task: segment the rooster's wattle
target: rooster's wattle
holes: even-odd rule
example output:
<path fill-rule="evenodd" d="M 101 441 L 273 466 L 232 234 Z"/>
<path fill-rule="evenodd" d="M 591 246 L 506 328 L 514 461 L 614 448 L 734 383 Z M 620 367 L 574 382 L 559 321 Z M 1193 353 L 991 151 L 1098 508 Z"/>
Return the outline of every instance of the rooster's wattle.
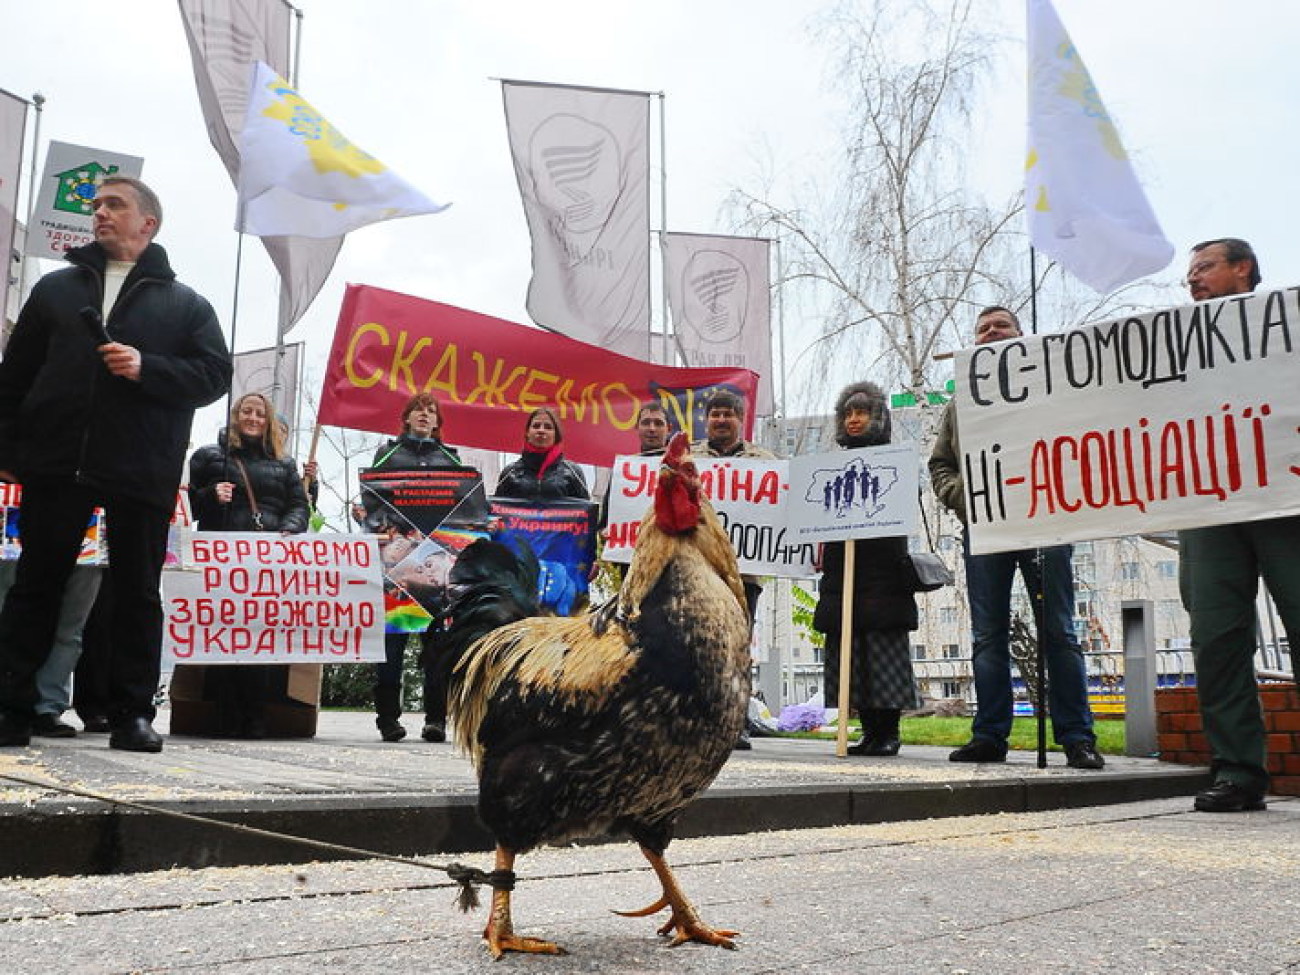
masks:
<path fill-rule="evenodd" d="M 633 558 L 617 597 L 598 610 L 578 618 L 538 617 L 531 596 L 535 569 L 492 542 L 478 542 L 461 556 L 451 578 L 463 590 L 449 612 L 449 710 L 459 745 L 469 752 L 479 774 L 479 814 L 496 839 L 496 870 L 512 872 L 515 856 L 539 845 L 623 830 L 636 841 L 662 883 L 663 896 L 649 907 L 627 916 L 645 916 L 668 907 L 673 913 L 659 933 L 674 933 L 674 943 L 698 941 L 732 948 L 735 932 L 705 926 L 679 887 L 663 856 L 679 813 L 720 772 L 743 726 L 750 689 L 750 622 L 734 553 L 714 510 L 700 492 L 698 474 L 686 451 L 686 438 L 679 434 L 668 449 L 657 483 L 654 505 L 640 527 Z M 513 934 L 509 891 L 496 889 L 484 937 L 494 957 L 505 951 L 559 952 L 555 943 Z"/>

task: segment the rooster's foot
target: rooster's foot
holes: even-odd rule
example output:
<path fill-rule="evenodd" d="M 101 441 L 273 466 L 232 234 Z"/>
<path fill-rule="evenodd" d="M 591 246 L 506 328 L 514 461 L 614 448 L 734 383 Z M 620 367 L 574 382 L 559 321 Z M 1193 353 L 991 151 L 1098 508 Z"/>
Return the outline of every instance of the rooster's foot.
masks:
<path fill-rule="evenodd" d="M 689 942 L 697 942 L 734 950 L 736 946 L 732 939 L 740 935 L 739 931 L 713 928 L 701 922 L 688 902 L 683 905 L 684 910 L 679 911 L 678 907 L 671 904 L 669 897 L 665 896 L 645 908 L 632 911 L 616 911 L 615 913 L 625 917 L 647 917 L 667 907 L 673 907 L 668 921 L 656 932 L 662 936 L 673 935 L 670 948 Z"/>
<path fill-rule="evenodd" d="M 494 932 L 489 931 L 484 933 L 484 939 L 494 959 L 499 960 L 505 952 L 537 953 L 559 955 L 568 953 L 556 943 L 541 939 L 505 934 L 499 935 Z"/>

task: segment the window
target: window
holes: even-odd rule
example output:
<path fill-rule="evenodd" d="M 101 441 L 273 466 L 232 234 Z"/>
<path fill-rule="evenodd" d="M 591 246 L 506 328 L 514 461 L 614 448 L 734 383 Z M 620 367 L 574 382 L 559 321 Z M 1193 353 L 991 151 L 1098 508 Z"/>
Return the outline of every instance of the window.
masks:
<path fill-rule="evenodd" d="M 945 699 L 958 698 L 962 696 L 960 685 L 956 682 L 946 681 L 941 684 L 942 690 L 942 694 Z"/>
<path fill-rule="evenodd" d="M 1162 579 L 1176 579 L 1178 574 L 1177 562 L 1173 560 L 1162 560 L 1156 563 L 1156 569 L 1158 577 Z"/>
<path fill-rule="evenodd" d="M 1137 580 L 1139 577 L 1139 565 L 1137 562 L 1127 561 L 1120 564 L 1120 578 L 1124 580 Z"/>
<path fill-rule="evenodd" d="M 960 644 L 945 644 L 943 650 L 943 655 L 944 659 L 957 659 L 960 655 Z"/>
<path fill-rule="evenodd" d="M 913 659 L 919 661 L 925 660 L 927 656 L 927 649 L 925 644 L 917 644 L 913 646 Z"/>
<path fill-rule="evenodd" d="M 940 607 L 939 614 L 939 620 L 940 624 L 952 625 L 957 623 L 957 607 L 948 605 Z"/>

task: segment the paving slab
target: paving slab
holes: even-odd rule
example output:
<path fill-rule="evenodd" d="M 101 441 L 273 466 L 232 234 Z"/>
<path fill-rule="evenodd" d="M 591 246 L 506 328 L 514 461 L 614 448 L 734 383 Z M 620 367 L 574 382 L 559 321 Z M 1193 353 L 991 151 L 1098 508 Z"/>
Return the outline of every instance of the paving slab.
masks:
<path fill-rule="evenodd" d="M 654 933 L 662 918 L 620 918 L 610 910 L 636 908 L 658 896 L 655 879 L 631 843 L 544 849 L 520 858 L 513 907 L 517 933 L 556 940 L 570 952 L 562 957 L 509 956 L 494 964 L 479 940 L 486 912 L 459 913 L 447 878 L 427 869 L 388 862 L 319 862 L 164 871 L 126 876 L 15 878 L 0 883 L 0 952 L 6 971 L 50 973 L 203 972 L 221 975 L 408 972 L 697 973 L 704 975 L 788 975 L 792 972 L 987 975 L 1010 973 L 1279 973 L 1300 971 L 1300 892 L 1300 798 L 1275 799 L 1266 811 L 1225 816 L 1192 812 L 1184 797 L 1106 806 L 693 838 L 675 842 L 668 851 L 679 881 L 707 923 L 740 930 L 736 952 L 693 944 L 671 949 Z"/>

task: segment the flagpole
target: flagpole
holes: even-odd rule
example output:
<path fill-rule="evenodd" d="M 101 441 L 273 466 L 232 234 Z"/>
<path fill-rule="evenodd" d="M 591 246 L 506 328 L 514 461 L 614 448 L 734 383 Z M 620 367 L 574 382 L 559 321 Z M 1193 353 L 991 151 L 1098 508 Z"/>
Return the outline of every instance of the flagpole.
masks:
<path fill-rule="evenodd" d="M 29 236 L 32 232 L 32 222 L 34 214 L 38 187 L 36 172 L 43 107 L 46 97 L 38 91 L 32 95 L 32 103 L 35 108 L 35 115 L 28 190 L 28 203 L 25 234 Z M 25 300 L 28 274 L 28 266 L 33 257 L 27 252 L 26 238 L 24 244 L 24 255 L 21 263 L 18 298 L 18 305 L 20 308 Z"/>
<path fill-rule="evenodd" d="M 661 351 L 661 364 L 670 365 L 670 351 L 668 343 L 668 284 L 662 261 L 664 239 L 663 235 L 667 229 L 667 206 L 666 201 L 667 185 L 665 93 L 660 91 L 657 95 L 659 102 L 661 187 L 661 226 L 660 230 L 661 276 L 661 306 L 660 310 L 662 330 Z M 648 257 L 650 264 L 648 271 L 653 271 L 653 257 Z M 651 361 L 653 361 L 653 350 L 651 350 Z"/>
<path fill-rule="evenodd" d="M 773 239 L 775 255 L 778 285 L 777 290 L 777 301 L 780 374 L 781 380 L 780 414 L 784 421 L 786 414 L 787 378 L 786 373 L 786 352 L 784 322 L 784 290 L 781 284 L 783 280 L 783 273 L 781 261 L 781 240 L 779 236 Z"/>
<path fill-rule="evenodd" d="M 283 387 L 282 376 L 283 363 L 286 352 L 284 340 L 285 328 L 277 313 L 275 353 L 273 363 L 272 388 L 271 402 L 276 411 L 282 408 L 281 397 Z M 286 0 L 285 4 L 295 17 L 295 23 L 290 84 L 297 89 L 302 45 L 303 12 Z M 294 436 L 296 440 L 296 404 L 289 410 L 289 404 L 282 404 L 288 414 L 295 416 Z M 277 296 L 282 299 L 285 285 L 281 278 L 277 290 Z M 315 447 L 315 438 L 313 438 L 313 460 Z"/>
<path fill-rule="evenodd" d="M 1036 629 L 1036 644 L 1035 648 L 1037 693 L 1035 710 L 1037 739 L 1037 768 L 1042 769 L 1047 767 L 1046 749 L 1046 669 L 1044 640 L 1045 632 L 1045 561 L 1043 549 L 1037 546 L 1034 554 L 1038 579 L 1038 592 L 1033 606 Z M 1037 279 L 1036 272 L 1036 250 L 1031 243 L 1029 251 L 1030 274 L 1031 278 L 1030 305 L 1031 334 L 1038 335 Z"/>

